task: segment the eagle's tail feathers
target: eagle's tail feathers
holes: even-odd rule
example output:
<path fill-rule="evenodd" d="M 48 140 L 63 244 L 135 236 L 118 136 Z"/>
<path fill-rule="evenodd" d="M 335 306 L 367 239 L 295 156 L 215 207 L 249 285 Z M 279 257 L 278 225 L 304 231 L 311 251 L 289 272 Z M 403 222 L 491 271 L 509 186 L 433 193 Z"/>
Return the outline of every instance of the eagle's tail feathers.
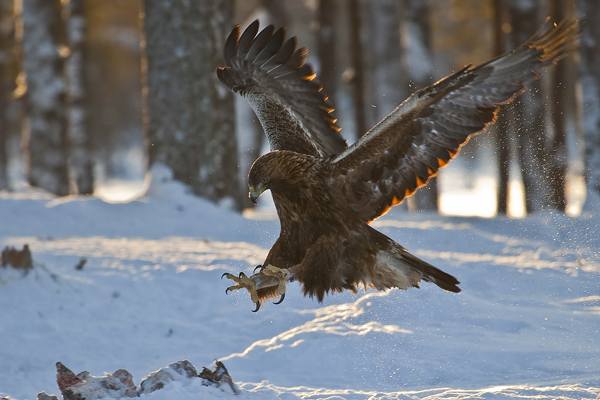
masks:
<path fill-rule="evenodd" d="M 410 272 L 415 273 L 415 272 L 425 281 L 433 283 L 445 290 L 457 293 L 462 290 L 457 286 L 460 282 L 453 276 L 420 259 L 406 251 L 402 251 L 400 255 L 402 261 L 410 267 Z"/>
<path fill-rule="evenodd" d="M 406 290 L 412 287 L 418 288 L 421 280 L 433 283 L 445 290 L 452 292 L 459 292 L 462 290 L 457 286 L 460 282 L 453 276 L 444 272 L 430 264 L 411 254 L 399 246 L 386 251 L 380 251 L 377 255 L 377 259 L 373 269 L 368 275 L 363 278 L 370 286 L 378 290 L 383 290 L 392 287 Z"/>

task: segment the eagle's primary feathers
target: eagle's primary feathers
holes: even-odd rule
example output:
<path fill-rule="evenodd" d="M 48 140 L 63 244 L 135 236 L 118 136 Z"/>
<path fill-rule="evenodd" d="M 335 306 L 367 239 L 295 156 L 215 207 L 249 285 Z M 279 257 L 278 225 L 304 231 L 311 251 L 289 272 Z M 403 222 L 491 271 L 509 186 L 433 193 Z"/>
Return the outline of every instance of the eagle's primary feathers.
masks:
<path fill-rule="evenodd" d="M 268 136 L 272 151 L 256 160 L 249 174 L 250 197 L 254 201 L 267 189 L 271 190 L 281 225 L 281 233 L 258 273 L 251 276 L 224 274 L 238 284 L 227 290 L 247 288 L 258 309 L 265 298 L 285 295 L 285 283 L 293 278 L 301 283 L 305 294 L 322 301 L 326 293 L 367 286 L 380 290 L 392 287 L 403 289 L 417 287 L 421 280 L 431 282 L 448 291 L 459 292 L 457 279 L 414 256 L 396 242 L 367 225 L 420 188 L 456 155 L 469 138 L 494 122 L 499 105 L 509 102 L 524 90 L 526 84 L 537 79 L 544 68 L 560 61 L 576 46 L 578 22 L 542 31 L 514 50 L 477 67 L 467 66 L 427 88 L 417 91 L 348 149 L 329 113 L 333 110 L 305 61 L 306 49 L 295 50 L 295 37 L 284 42 L 284 31 L 269 26 L 258 34 L 258 22 L 254 21 L 240 37 L 240 26 L 234 27 L 225 44 L 225 58 L 227 66 L 217 71 L 219 79 L 250 102 Z"/>

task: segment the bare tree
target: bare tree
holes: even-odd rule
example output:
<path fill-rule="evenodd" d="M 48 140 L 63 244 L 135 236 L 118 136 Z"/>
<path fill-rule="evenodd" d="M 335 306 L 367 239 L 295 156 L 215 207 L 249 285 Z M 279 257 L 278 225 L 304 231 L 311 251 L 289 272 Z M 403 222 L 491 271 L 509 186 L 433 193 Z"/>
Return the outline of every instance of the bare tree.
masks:
<path fill-rule="evenodd" d="M 190 185 L 194 193 L 214 201 L 229 198 L 240 199 L 241 190 L 237 176 L 237 152 L 234 127 L 233 95 L 216 81 L 215 68 L 222 63 L 222 46 L 232 24 L 233 0 L 223 0 L 204 2 L 145 0 L 145 24 L 147 67 L 148 148 L 150 165 L 161 162 L 171 168 L 175 179 Z"/>
<path fill-rule="evenodd" d="M 501 215 L 506 215 L 508 210 L 508 190 L 509 176 L 510 144 L 508 138 L 510 132 L 508 128 L 508 119 L 511 114 L 512 106 L 501 107 L 496 124 L 490 128 L 493 130 L 496 141 L 496 157 L 499 179 L 497 190 L 497 213 Z M 502 0 L 493 0 L 493 37 L 494 55 L 498 56 L 502 54 L 506 51 L 506 39 L 502 28 L 505 21 L 505 12 Z"/>
<path fill-rule="evenodd" d="M 404 22 L 406 25 L 405 32 L 408 43 L 406 56 L 409 64 L 408 71 L 410 80 L 416 89 L 421 89 L 431 84 L 434 69 L 433 60 L 431 52 L 431 31 L 429 21 L 430 13 L 428 0 L 405 0 L 405 15 Z M 438 197 L 437 178 L 432 178 L 428 184 L 417 191 L 413 197 L 409 199 L 409 205 L 414 204 L 414 208 L 418 210 L 423 210 L 438 211 Z"/>
<path fill-rule="evenodd" d="M 361 16 L 361 5 L 359 0 L 349 0 L 348 5 L 349 10 L 350 36 L 350 72 L 345 80 L 350 83 L 352 87 L 353 97 L 353 106 L 355 118 L 355 122 L 356 138 L 361 137 L 367 130 L 364 94 L 365 92 L 363 46 L 361 40 L 361 32 L 363 24 Z"/>
<path fill-rule="evenodd" d="M 582 21 L 582 35 L 580 41 L 580 73 L 583 109 L 583 126 L 585 145 L 585 158 L 587 197 L 583 210 L 600 212 L 600 67 L 600 3 L 596 0 L 578 0 L 577 5 L 579 15 Z"/>
<path fill-rule="evenodd" d="M 337 59 L 335 50 L 336 48 L 337 24 L 337 0 L 320 0 L 317 12 L 317 17 L 319 28 L 317 32 L 317 53 L 320 67 L 318 77 L 325 91 L 330 99 L 334 100 L 337 93 Z"/>
<path fill-rule="evenodd" d="M 75 186 L 72 191 L 81 194 L 92 194 L 94 189 L 93 171 L 94 167 L 91 135 L 88 123 L 86 68 L 86 31 L 87 21 L 84 8 L 84 0 L 69 0 L 66 6 L 67 13 L 66 32 L 66 39 L 70 52 L 66 65 L 66 74 L 68 86 L 68 129 L 70 144 L 70 165 L 74 176 L 72 180 Z"/>
<path fill-rule="evenodd" d="M 541 211 L 549 207 L 551 196 L 550 169 L 548 161 L 549 145 L 550 141 L 546 132 L 546 110 L 542 94 L 542 80 L 538 80 L 529 86 L 527 90 L 515 101 L 514 108 L 516 113 L 515 126 L 518 144 L 518 158 L 525 190 L 525 205 L 527 214 Z M 520 0 L 506 0 L 506 5 L 512 29 L 509 35 L 510 46 L 515 47 L 530 38 L 539 28 L 543 20 L 541 16 L 544 9 L 541 0 L 524 1 Z"/>
<path fill-rule="evenodd" d="M 94 178 L 95 183 L 118 176 L 136 178 L 143 176 L 144 160 L 128 158 L 139 153 L 138 149 L 144 144 L 142 104 L 142 50 L 140 45 L 142 34 L 140 15 L 143 9 L 141 0 L 121 1 L 96 1 L 84 0 L 84 10 L 86 18 L 85 59 L 85 72 L 86 106 L 89 111 L 85 118 L 88 136 L 93 143 L 93 153 L 95 168 L 98 174 Z"/>
<path fill-rule="evenodd" d="M 283 27 L 289 25 L 289 20 L 287 8 L 285 3 L 280 0 L 262 0 L 261 2 L 267 13 L 271 23 L 278 27 Z"/>
<path fill-rule="evenodd" d="M 567 143 L 568 121 L 575 110 L 567 105 L 570 103 L 575 104 L 574 95 L 575 81 L 569 78 L 573 74 L 572 57 L 568 57 L 556 66 L 550 74 L 552 92 L 550 93 L 552 100 L 551 106 L 553 134 L 549 156 L 550 178 L 551 189 L 550 198 L 550 206 L 562 212 L 566 211 L 567 204 L 565 190 L 568 162 Z M 553 19 L 558 22 L 565 21 L 574 14 L 574 2 L 567 0 L 551 0 L 551 6 Z"/>
<path fill-rule="evenodd" d="M 363 47 L 365 54 L 365 94 L 367 119 L 366 121 L 367 127 L 372 127 L 399 105 L 407 96 L 407 91 L 401 79 L 401 63 L 402 53 L 400 35 L 400 5 L 398 0 L 376 0 L 363 2 L 364 23 L 363 28 Z"/>
<path fill-rule="evenodd" d="M 64 59 L 59 51 L 64 33 L 61 15 L 61 0 L 23 0 L 22 18 L 23 22 L 22 52 L 23 56 L 23 68 L 26 74 L 27 90 L 26 98 L 29 133 L 28 137 L 27 176 L 30 184 L 47 190 L 58 195 L 69 195 L 68 151 L 67 132 L 66 93 L 63 75 L 64 69 Z"/>
<path fill-rule="evenodd" d="M 14 49 L 15 43 L 14 20 L 14 0 L 0 0 L 0 190 L 5 189 L 9 187 L 8 174 L 8 141 L 9 131 L 7 114 L 7 110 L 15 85 L 14 63 L 16 63 Z"/>
<path fill-rule="evenodd" d="M 247 184 L 241 185 L 238 176 L 238 168 L 237 145 L 235 134 L 234 107 L 233 92 L 224 89 L 222 83 L 216 79 L 216 68 L 223 66 L 222 54 L 224 41 L 233 26 L 233 12 L 234 4 L 233 0 L 215 0 L 206 5 L 206 18 L 209 23 L 207 37 L 209 42 L 208 55 L 210 61 L 208 75 L 210 86 L 210 93 L 212 100 L 212 130 L 206 132 L 204 140 L 208 142 L 207 154 L 213 154 L 213 160 L 205 165 L 215 168 L 213 174 L 203 177 L 204 181 L 196 193 L 202 196 L 217 200 L 225 198 L 230 198 L 234 200 L 238 209 L 242 209 L 248 205 Z"/>

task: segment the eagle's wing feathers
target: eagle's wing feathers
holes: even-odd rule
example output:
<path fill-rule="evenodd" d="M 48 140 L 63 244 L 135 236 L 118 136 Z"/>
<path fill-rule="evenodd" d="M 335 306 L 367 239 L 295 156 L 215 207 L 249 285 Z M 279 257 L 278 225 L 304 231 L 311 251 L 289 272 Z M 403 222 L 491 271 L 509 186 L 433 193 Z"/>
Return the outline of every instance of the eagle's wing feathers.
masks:
<path fill-rule="evenodd" d="M 275 30 L 271 24 L 258 33 L 258 21 L 254 21 L 240 36 L 240 27 L 236 26 L 227 38 L 224 49 L 224 56 L 227 66 L 217 70 L 217 77 L 232 90 L 246 98 L 256 113 L 267 136 L 272 150 L 288 150 L 318 156 L 323 156 L 341 153 L 347 146 L 330 114 L 333 110 L 318 81 L 311 66 L 304 63 L 308 53 L 305 48 L 296 49 L 298 41 L 293 37 L 284 42 L 285 29 Z"/>
<path fill-rule="evenodd" d="M 576 22 L 566 27 L 559 25 L 548 32 L 540 32 L 513 51 L 476 67 L 468 66 L 431 86 L 415 93 L 347 150 L 330 159 L 344 183 L 341 190 L 351 207 L 366 221 L 370 221 L 382 215 L 392 206 L 398 204 L 422 186 L 455 156 L 472 135 L 481 131 L 494 121 L 499 105 L 509 102 L 524 90 L 524 85 L 537 79 L 542 69 L 564 58 L 576 44 L 578 26 Z"/>

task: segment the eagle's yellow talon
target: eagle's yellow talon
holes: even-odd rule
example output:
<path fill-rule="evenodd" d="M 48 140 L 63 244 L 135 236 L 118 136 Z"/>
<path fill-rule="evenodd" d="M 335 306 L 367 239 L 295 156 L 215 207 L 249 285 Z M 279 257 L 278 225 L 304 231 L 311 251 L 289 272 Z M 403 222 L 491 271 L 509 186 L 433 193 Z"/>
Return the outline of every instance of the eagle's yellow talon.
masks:
<path fill-rule="evenodd" d="M 247 289 L 251 295 L 251 299 L 254 303 L 258 303 L 258 296 L 257 291 L 256 284 L 255 280 L 250 277 L 247 277 L 243 272 L 239 272 L 241 273 L 236 277 L 235 275 L 228 273 L 222 275 L 232 280 L 238 285 L 229 286 L 226 290 L 226 294 L 230 291 L 241 289 Z"/>
<path fill-rule="evenodd" d="M 251 296 L 251 300 L 255 303 L 256 308 L 253 312 L 259 311 L 261 304 L 257 290 L 272 287 L 277 287 L 277 294 L 281 297 L 273 304 L 279 304 L 284 300 L 286 291 L 286 284 L 293 275 L 289 269 L 281 269 L 272 265 L 260 266 L 261 270 L 250 277 L 247 276 L 241 271 L 238 276 L 228 273 L 224 273 L 221 278 L 226 277 L 237 284 L 226 288 L 226 294 L 230 291 L 241 289 L 247 289 Z"/>

